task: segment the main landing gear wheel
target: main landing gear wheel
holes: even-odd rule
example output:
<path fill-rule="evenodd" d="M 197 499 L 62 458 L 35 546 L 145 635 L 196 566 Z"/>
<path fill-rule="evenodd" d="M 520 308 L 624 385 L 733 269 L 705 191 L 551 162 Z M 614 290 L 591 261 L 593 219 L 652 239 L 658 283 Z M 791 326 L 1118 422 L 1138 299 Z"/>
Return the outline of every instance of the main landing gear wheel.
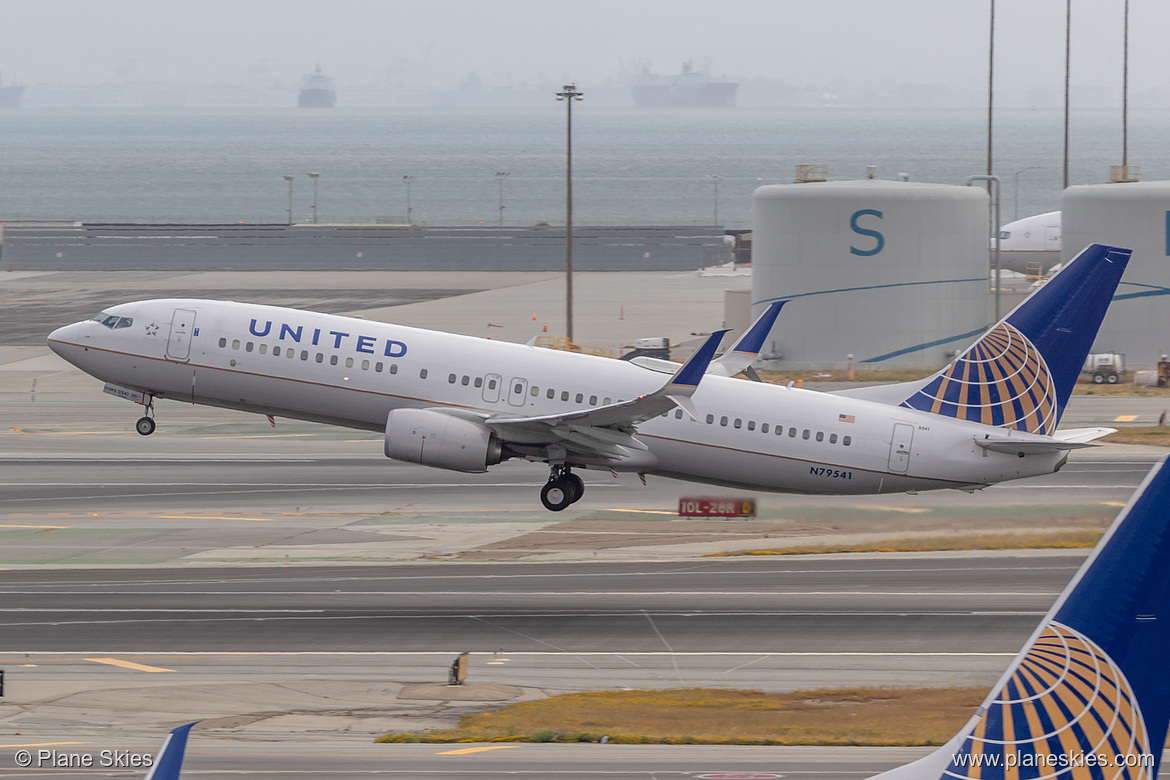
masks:
<path fill-rule="evenodd" d="M 571 473 L 568 466 L 560 465 L 552 467 L 549 480 L 541 489 L 541 501 L 545 508 L 551 511 L 561 511 L 580 499 L 584 494 L 584 485 L 582 480 L 577 476 Z"/>
<path fill-rule="evenodd" d="M 136 421 L 135 428 L 139 434 L 145 436 L 152 434 L 155 430 L 156 426 L 154 419 L 148 416 L 143 416 Z"/>

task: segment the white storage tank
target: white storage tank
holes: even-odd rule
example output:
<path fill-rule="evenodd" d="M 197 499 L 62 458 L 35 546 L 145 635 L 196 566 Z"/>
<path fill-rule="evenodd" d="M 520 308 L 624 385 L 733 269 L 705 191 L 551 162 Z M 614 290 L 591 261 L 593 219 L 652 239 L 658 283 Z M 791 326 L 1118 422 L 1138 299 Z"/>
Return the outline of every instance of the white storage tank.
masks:
<path fill-rule="evenodd" d="M 1170 286 L 1170 181 L 1152 181 L 1076 186 L 1066 189 L 1062 195 L 1062 260 L 1071 259 L 1088 244 L 1096 242 L 1131 248 L 1133 254 L 1094 345 L 1093 352 L 1125 353 L 1127 365 L 1136 368 L 1154 367 L 1162 353 L 1170 352 Z"/>
<path fill-rule="evenodd" d="M 985 188 L 873 179 L 869 180 L 762 186 L 753 196 L 753 315 L 757 316 L 771 300 L 789 299 L 763 350 L 763 357 L 779 356 L 768 368 L 844 367 L 852 354 L 855 368 L 934 367 L 943 365 L 989 323 L 988 196 Z"/>

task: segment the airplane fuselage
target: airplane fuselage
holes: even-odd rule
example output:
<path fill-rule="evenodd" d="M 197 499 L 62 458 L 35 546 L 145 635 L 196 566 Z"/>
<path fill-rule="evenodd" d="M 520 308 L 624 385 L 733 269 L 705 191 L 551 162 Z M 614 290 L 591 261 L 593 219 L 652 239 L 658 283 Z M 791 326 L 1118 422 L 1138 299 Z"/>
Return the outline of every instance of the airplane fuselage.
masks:
<path fill-rule="evenodd" d="M 667 377 L 662 373 L 621 361 L 357 319 L 270 306 L 204 300 L 170 299 L 123 304 L 105 312 L 133 321 L 122 328 L 91 320 L 62 328 L 49 339 L 55 351 L 96 378 L 151 396 L 382 432 L 392 409 L 438 409 L 457 414 L 546 415 L 591 408 L 655 392 Z M 1068 456 L 1063 451 L 1020 455 L 984 450 L 974 439 L 1000 429 L 911 409 L 843 396 L 708 375 L 691 398 L 697 420 L 680 408 L 637 425 L 637 438 L 648 447 L 617 463 L 575 463 L 757 490 L 826 494 L 859 494 L 974 487 L 1057 471 Z"/>

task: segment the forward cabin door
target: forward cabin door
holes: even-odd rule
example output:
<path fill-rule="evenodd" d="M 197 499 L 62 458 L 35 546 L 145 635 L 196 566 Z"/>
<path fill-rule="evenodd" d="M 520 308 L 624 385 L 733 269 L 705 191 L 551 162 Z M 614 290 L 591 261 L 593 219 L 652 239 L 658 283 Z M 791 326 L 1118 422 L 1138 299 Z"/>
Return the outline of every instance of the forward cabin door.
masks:
<path fill-rule="evenodd" d="M 914 425 L 898 423 L 894 427 L 892 438 L 888 465 L 891 472 L 906 474 L 909 466 Z"/>
<path fill-rule="evenodd" d="M 509 384 L 508 403 L 514 406 L 524 406 L 526 402 L 526 396 L 528 384 L 527 379 L 520 377 L 513 377 Z"/>
<path fill-rule="evenodd" d="M 165 356 L 172 361 L 185 362 L 189 360 L 190 354 L 191 339 L 194 332 L 196 312 L 188 309 L 175 309 L 172 318 Z"/>

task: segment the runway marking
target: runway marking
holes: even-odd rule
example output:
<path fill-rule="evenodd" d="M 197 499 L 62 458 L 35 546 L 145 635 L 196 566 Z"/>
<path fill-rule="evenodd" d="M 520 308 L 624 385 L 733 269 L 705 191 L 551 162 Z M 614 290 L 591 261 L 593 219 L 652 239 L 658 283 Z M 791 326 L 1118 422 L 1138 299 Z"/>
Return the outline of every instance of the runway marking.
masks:
<path fill-rule="evenodd" d="M 29 525 L 7 524 L 2 524 L 0 528 L 40 529 L 63 529 L 70 528 L 70 526 L 50 525 Z"/>
<path fill-rule="evenodd" d="M 260 518 L 236 516 L 221 516 L 199 515 L 155 515 L 160 519 L 180 519 L 203 520 L 211 520 L 215 519 L 222 520 L 235 520 L 259 522 L 274 522 L 274 518 Z"/>
<path fill-rule="evenodd" d="M 1138 420 L 1138 415 L 1120 415 L 1115 417 L 1113 421 L 1116 422 L 1132 422 Z"/>
<path fill-rule="evenodd" d="M 115 666 L 134 670 L 150 672 L 174 672 L 175 670 L 171 669 L 149 666 L 116 658 L 108 657 L 102 658 L 87 658 L 83 659 L 91 662 Z"/>
<path fill-rule="evenodd" d="M 466 748 L 439 752 L 434 755 L 465 755 L 503 749 L 517 748 L 520 745 L 496 745 L 494 746 L 486 746 Z"/>
<path fill-rule="evenodd" d="M 87 745 L 93 743 L 85 742 L 50 742 L 46 743 L 13 744 L 9 745 L 0 745 L 0 749 L 13 749 L 39 747 L 59 746 L 70 745 Z"/>

